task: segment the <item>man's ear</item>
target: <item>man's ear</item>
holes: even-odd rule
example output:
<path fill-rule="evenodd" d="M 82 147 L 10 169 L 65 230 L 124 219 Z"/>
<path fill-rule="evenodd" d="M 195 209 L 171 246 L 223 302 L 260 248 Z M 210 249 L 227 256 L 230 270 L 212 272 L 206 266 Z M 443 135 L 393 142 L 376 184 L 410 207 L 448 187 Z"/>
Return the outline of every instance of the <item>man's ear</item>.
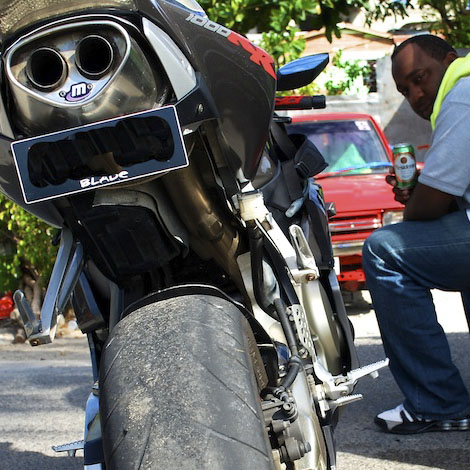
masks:
<path fill-rule="evenodd" d="M 458 58 L 458 55 L 454 52 L 448 52 L 446 56 L 443 61 L 445 66 L 448 67 L 454 60 Z"/>

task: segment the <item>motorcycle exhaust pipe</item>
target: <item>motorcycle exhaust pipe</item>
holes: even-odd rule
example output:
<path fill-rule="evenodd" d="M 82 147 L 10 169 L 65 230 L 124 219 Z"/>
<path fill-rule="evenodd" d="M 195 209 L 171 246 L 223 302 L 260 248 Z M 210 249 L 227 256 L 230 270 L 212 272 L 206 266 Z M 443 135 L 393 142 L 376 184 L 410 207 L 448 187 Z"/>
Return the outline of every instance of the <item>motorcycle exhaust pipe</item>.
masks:
<path fill-rule="evenodd" d="M 60 86 L 63 82 L 67 73 L 67 65 L 61 54 L 52 48 L 47 47 L 43 47 L 35 50 L 30 56 L 27 62 L 26 69 L 26 74 L 29 80 L 36 89 L 43 91 L 50 91 Z"/>
<path fill-rule="evenodd" d="M 75 54 L 75 62 L 77 67 L 84 76 L 90 79 L 98 79 L 105 75 L 111 69 L 114 59 L 113 47 L 109 41 L 103 37 L 98 35 L 89 35 L 80 40 L 77 46 Z"/>

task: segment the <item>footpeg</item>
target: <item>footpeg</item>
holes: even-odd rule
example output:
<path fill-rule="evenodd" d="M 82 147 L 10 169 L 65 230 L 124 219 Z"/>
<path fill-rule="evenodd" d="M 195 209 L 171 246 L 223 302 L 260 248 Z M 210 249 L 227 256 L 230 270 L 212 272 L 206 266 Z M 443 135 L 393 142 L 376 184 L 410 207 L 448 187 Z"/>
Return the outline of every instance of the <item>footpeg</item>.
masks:
<path fill-rule="evenodd" d="M 369 375 L 375 379 L 378 375 L 378 370 L 387 367 L 389 363 L 389 359 L 388 358 L 350 371 L 344 376 L 339 376 L 335 377 L 336 384 L 346 383 L 355 383 L 361 378 Z"/>
<path fill-rule="evenodd" d="M 59 453 L 60 452 L 67 452 L 68 455 L 74 457 L 76 453 L 77 450 L 83 450 L 84 448 L 85 441 L 83 440 L 79 440 L 81 441 L 77 441 L 61 445 L 56 446 L 52 446 L 52 450 Z"/>
<path fill-rule="evenodd" d="M 362 394 L 351 394 L 353 395 L 349 395 L 342 397 L 338 398 L 334 400 L 334 404 L 337 406 L 343 406 L 360 400 L 364 398 Z"/>
<path fill-rule="evenodd" d="M 315 374 L 322 383 L 321 386 L 325 397 L 330 401 L 336 404 L 339 399 L 339 404 L 344 404 L 361 399 L 351 394 L 358 380 L 363 377 L 369 375 L 375 378 L 378 376 L 378 370 L 389 365 L 389 360 L 387 357 L 386 359 L 372 364 L 349 371 L 346 375 L 342 375 L 334 376 L 319 363 L 318 361 L 314 363 Z"/>

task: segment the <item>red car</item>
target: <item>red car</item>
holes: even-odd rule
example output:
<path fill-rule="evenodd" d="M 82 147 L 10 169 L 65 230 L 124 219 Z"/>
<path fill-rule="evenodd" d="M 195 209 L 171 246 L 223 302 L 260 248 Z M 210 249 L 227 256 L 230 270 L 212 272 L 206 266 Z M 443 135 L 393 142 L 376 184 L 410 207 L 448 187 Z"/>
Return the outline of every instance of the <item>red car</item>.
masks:
<path fill-rule="evenodd" d="M 308 114 L 292 116 L 292 124 L 288 124 L 288 132 L 305 135 L 318 147 L 329 166 L 314 179 L 323 187 L 325 202 L 334 202 L 337 214 L 330 218 L 329 225 L 332 237 L 335 260 L 335 269 L 342 288 L 347 291 L 354 291 L 365 288 L 365 280 L 361 262 L 362 258 L 361 252 L 364 241 L 374 230 L 384 225 L 402 221 L 403 206 L 394 200 L 394 196 L 389 185 L 385 181 L 385 176 L 392 165 L 392 155 L 389 144 L 383 132 L 371 116 L 366 114 L 346 113 L 333 113 L 329 114 Z"/>

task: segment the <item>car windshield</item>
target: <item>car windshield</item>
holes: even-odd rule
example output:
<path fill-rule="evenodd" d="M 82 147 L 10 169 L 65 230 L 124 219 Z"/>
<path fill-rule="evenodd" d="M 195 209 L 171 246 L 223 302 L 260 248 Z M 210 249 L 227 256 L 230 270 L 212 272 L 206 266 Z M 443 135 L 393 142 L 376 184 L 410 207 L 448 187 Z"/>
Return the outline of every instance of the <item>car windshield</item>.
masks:
<path fill-rule="evenodd" d="M 386 172 L 391 164 L 387 154 L 372 123 L 365 119 L 351 120 L 308 121 L 292 123 L 288 127 L 289 134 L 303 134 L 314 143 L 329 165 L 322 174 L 359 174 L 377 172 Z"/>

